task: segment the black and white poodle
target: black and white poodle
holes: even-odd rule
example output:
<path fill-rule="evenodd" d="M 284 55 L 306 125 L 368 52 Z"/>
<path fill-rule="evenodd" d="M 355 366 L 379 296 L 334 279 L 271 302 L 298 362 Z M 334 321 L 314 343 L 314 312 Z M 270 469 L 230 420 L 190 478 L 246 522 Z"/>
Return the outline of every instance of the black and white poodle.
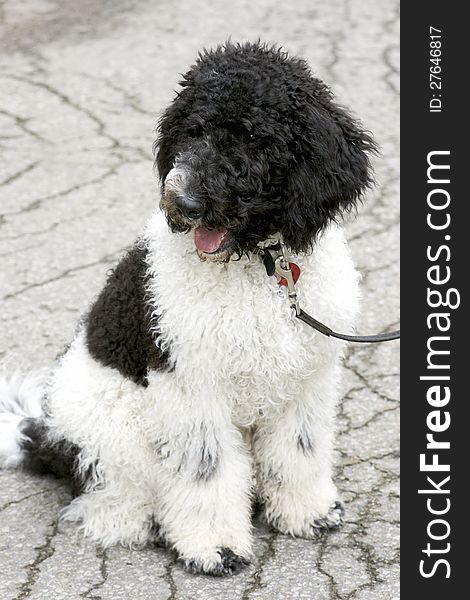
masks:
<path fill-rule="evenodd" d="M 30 378 L 5 380 L 0 385 L 0 464 L 72 476 L 76 497 L 63 513 L 101 544 L 143 544 L 158 537 L 172 547 L 190 571 L 219 575 L 231 573 L 250 560 L 252 553 L 251 507 L 255 498 L 261 505 L 267 522 L 282 533 L 314 539 L 341 524 L 343 511 L 332 477 L 334 426 L 343 343 L 316 332 L 295 318 L 281 280 L 268 276 L 261 257 L 263 249 L 282 241 L 301 273 L 297 287 L 304 308 L 334 328 L 351 331 L 358 308 L 358 279 L 337 217 L 354 207 L 371 181 L 368 155 L 376 149 L 373 140 L 347 112 L 334 103 L 327 87 L 312 75 L 306 62 L 260 43 L 230 44 L 202 54 L 181 81 L 181 89 L 160 120 L 156 145 L 156 163 L 162 183 L 161 210 L 154 211 L 141 238 L 121 260 L 77 329 L 76 337 L 42 388 Z"/>

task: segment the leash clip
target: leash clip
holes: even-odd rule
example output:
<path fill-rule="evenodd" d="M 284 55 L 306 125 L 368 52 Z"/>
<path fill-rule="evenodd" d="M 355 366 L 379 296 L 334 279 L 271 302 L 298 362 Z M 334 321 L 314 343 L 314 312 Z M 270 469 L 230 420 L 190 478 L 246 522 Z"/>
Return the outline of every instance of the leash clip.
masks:
<path fill-rule="evenodd" d="M 296 288 L 296 283 L 300 273 L 299 267 L 295 264 L 290 262 L 286 247 L 278 237 L 276 244 L 262 248 L 263 260 L 266 270 L 268 276 L 276 275 L 279 285 L 286 286 L 291 308 L 295 309 L 296 317 L 301 314 Z M 294 272 L 292 267 L 296 268 Z"/>
<path fill-rule="evenodd" d="M 293 272 L 286 255 L 285 247 L 281 245 L 282 254 L 276 258 L 274 263 L 275 269 L 274 273 L 279 278 L 283 278 L 287 284 L 288 297 L 291 303 L 291 308 L 294 308 L 297 316 L 300 315 L 300 307 L 297 294 Z"/>

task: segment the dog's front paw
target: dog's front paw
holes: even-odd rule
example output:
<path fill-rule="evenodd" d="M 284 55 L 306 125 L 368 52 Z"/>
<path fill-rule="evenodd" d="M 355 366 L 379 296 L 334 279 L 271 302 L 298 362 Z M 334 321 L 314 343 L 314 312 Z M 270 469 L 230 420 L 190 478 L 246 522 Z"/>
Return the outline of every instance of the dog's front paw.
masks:
<path fill-rule="evenodd" d="M 276 518 L 271 515 L 266 515 L 268 522 L 275 528 L 282 533 L 308 539 L 318 539 L 330 532 L 338 529 L 343 523 L 345 510 L 343 504 L 339 501 L 335 501 L 324 513 L 307 511 L 291 511 L 287 514 L 279 515 Z"/>
<path fill-rule="evenodd" d="M 200 558 L 182 559 L 188 572 L 216 576 L 228 576 L 233 575 L 241 571 L 245 566 L 249 564 L 249 559 L 235 553 L 229 548 L 225 547 L 218 550 L 213 557 L 207 558 Z"/>
<path fill-rule="evenodd" d="M 330 508 L 327 514 L 323 517 L 314 519 L 310 527 L 311 531 L 311 538 L 320 538 L 329 532 L 339 529 L 342 525 L 344 521 L 345 510 L 343 505 L 340 501 L 336 501 Z"/>

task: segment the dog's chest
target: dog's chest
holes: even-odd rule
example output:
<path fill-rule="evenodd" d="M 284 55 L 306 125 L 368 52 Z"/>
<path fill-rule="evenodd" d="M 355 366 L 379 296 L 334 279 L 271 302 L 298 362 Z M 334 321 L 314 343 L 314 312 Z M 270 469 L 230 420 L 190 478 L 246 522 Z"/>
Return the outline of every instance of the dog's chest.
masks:
<path fill-rule="evenodd" d="M 157 215 L 148 226 L 149 299 L 153 306 L 159 343 L 168 350 L 175 365 L 174 376 L 190 392 L 203 397 L 211 395 L 231 403 L 240 423 L 252 423 L 259 411 L 294 397 L 300 392 L 303 382 L 341 351 L 341 344 L 314 331 L 293 316 L 284 288 L 280 288 L 274 276 L 269 278 L 260 259 L 255 257 L 225 264 L 204 263 L 197 258 L 191 236 L 169 233 L 164 222 Z M 302 308 L 334 328 L 349 331 L 357 308 L 357 277 L 340 231 L 333 229 L 318 242 L 313 255 L 297 259 L 302 272 L 298 285 Z"/>
<path fill-rule="evenodd" d="M 284 288 L 280 288 L 274 278 L 268 278 L 261 261 L 253 263 L 220 265 L 197 264 L 187 270 L 184 277 L 179 271 L 161 291 L 162 314 L 159 326 L 163 337 L 168 341 L 179 377 L 186 378 L 193 389 L 200 387 L 210 393 L 215 393 L 231 403 L 237 421 L 241 424 L 251 423 L 263 408 L 295 393 L 300 381 L 312 372 L 320 348 L 312 340 L 312 334 L 293 317 Z"/>

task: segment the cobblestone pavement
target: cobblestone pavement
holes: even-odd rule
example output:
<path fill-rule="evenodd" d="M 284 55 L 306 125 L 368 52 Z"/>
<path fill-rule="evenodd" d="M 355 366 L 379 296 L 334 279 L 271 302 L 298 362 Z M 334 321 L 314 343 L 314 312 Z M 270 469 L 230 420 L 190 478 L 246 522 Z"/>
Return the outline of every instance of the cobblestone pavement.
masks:
<path fill-rule="evenodd" d="M 46 368 L 71 337 L 76 320 L 103 283 L 106 272 L 137 235 L 157 202 L 157 188 L 152 170 L 153 130 L 158 114 L 172 97 L 179 75 L 192 62 L 198 50 L 228 38 L 274 40 L 307 59 L 316 73 L 331 85 L 341 103 L 351 108 L 375 135 L 383 151 L 375 161 L 378 187 L 369 194 L 356 219 L 346 226 L 357 265 L 363 274 L 363 311 L 360 332 L 372 332 L 397 325 L 399 244 L 398 157 L 399 129 L 397 0 L 300 0 L 275 4 L 264 0 L 217 2 L 213 0 L 80 0 L 8 0 L 0 3 L 0 362 Z M 318 543 L 281 536 L 257 525 L 256 561 L 240 575 L 225 580 L 186 574 L 166 550 L 101 549 L 77 533 L 75 527 L 57 522 L 58 512 L 69 499 L 69 490 L 59 481 L 0 471 L 0 599 L 137 599 L 321 600 L 325 599 L 388 600 L 398 598 L 398 358 L 399 344 L 395 343 L 349 347 L 344 367 L 344 398 L 340 406 L 337 443 L 337 480 L 347 505 L 347 522 L 341 531 Z"/>

